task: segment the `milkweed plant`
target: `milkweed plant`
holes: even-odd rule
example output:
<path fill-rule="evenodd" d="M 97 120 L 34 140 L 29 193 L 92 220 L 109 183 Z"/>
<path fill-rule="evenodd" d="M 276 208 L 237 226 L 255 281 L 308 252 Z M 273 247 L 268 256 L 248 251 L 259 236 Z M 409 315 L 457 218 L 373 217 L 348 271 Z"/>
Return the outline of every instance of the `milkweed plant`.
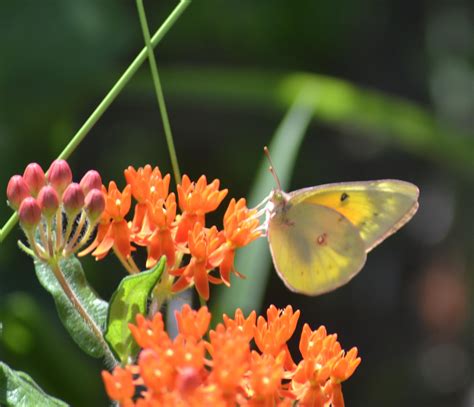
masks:
<path fill-rule="evenodd" d="M 61 321 L 78 346 L 89 356 L 104 359 L 104 370 L 97 375 L 111 401 L 117 406 L 345 406 L 341 384 L 350 377 L 361 362 L 357 349 L 343 350 L 335 334 L 329 334 L 324 326 L 314 329 L 307 324 L 298 330 L 300 312 L 289 305 L 283 310 L 271 305 L 262 316 L 255 310 L 246 315 L 238 307 L 233 315 L 212 315 L 206 304 L 212 295 L 211 285 L 231 286 L 234 279 L 246 276 L 246 284 L 252 284 L 252 270 L 237 270 L 233 264 L 237 250 L 266 235 L 266 225 L 260 219 L 265 210 L 248 207 L 245 198 L 234 198 L 218 179 L 210 180 L 204 174 L 196 180 L 180 173 L 153 52 L 153 48 L 190 3 L 182 0 L 154 36 L 150 36 L 141 0 L 136 0 L 146 46 L 58 159 L 53 161 L 46 172 L 38 163 L 28 164 L 21 175 L 12 175 L 6 187 L 7 200 L 14 213 L 3 232 L 8 234 L 17 219 L 25 235 L 18 247 L 32 259 L 38 282 L 52 295 Z M 173 167 L 173 176 L 163 173 L 157 165 L 130 166 L 124 170 L 124 179 L 105 182 L 98 171 L 92 170 L 75 177 L 65 159 L 73 151 L 137 69 L 148 57 Z M 11 406 L 64 406 L 68 404 L 45 394 L 27 375 L 1 363 L 0 388 L 6 389 L 0 403 Z M 123 266 L 123 278 L 108 302 L 100 297 L 87 281 L 81 263 L 82 256 L 92 256 L 99 261 L 113 253 Z M 167 318 L 162 312 L 164 306 L 185 290 L 195 290 L 202 306 L 194 310 L 187 304 Z M 219 210 L 224 214 L 218 225 L 209 224 L 207 214 Z M 290 352 L 288 341 L 296 335 L 300 352 Z M 170 334 L 170 325 L 177 326 L 177 334 Z M 211 329 L 211 319 L 222 319 Z"/>

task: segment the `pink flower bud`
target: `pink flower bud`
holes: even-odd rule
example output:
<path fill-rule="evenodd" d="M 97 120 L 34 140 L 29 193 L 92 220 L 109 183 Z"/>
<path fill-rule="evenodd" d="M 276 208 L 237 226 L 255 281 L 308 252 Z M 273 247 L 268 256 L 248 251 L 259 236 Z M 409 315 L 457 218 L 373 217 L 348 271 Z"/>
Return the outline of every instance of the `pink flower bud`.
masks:
<path fill-rule="evenodd" d="M 48 185 L 42 188 L 39 193 L 37 200 L 42 212 L 45 216 L 49 218 L 53 216 L 57 211 L 59 207 L 59 198 L 57 192 L 52 186 Z"/>
<path fill-rule="evenodd" d="M 28 187 L 22 176 L 18 175 L 13 175 L 10 179 L 7 186 L 7 197 L 9 205 L 15 210 L 17 210 L 24 199 L 30 196 Z"/>
<path fill-rule="evenodd" d="M 41 209 L 37 202 L 35 198 L 31 197 L 26 197 L 21 204 L 18 212 L 21 226 L 25 229 L 29 230 L 35 228 L 39 223 L 41 219 Z"/>
<path fill-rule="evenodd" d="M 64 192 L 62 198 L 64 207 L 66 214 L 72 216 L 77 214 L 84 206 L 84 194 L 81 187 L 78 183 L 70 183 Z"/>
<path fill-rule="evenodd" d="M 39 164 L 35 163 L 30 163 L 26 168 L 24 172 L 23 177 L 30 191 L 31 195 L 36 196 L 40 190 L 46 183 L 46 178 L 43 170 Z"/>
<path fill-rule="evenodd" d="M 51 165 L 48 171 L 48 180 L 50 184 L 54 187 L 60 195 L 72 181 L 72 173 L 70 168 L 68 164 L 65 160 L 55 160 Z"/>
<path fill-rule="evenodd" d="M 98 189 L 92 189 L 87 195 L 85 199 L 85 206 L 86 212 L 90 220 L 93 222 L 99 218 L 102 214 L 105 208 L 105 199 L 103 193 Z"/>
<path fill-rule="evenodd" d="M 93 170 L 89 170 L 83 177 L 80 182 L 80 186 L 81 186 L 85 195 L 87 195 L 92 189 L 96 189 L 101 190 L 102 182 L 100 174 L 97 171 Z"/>

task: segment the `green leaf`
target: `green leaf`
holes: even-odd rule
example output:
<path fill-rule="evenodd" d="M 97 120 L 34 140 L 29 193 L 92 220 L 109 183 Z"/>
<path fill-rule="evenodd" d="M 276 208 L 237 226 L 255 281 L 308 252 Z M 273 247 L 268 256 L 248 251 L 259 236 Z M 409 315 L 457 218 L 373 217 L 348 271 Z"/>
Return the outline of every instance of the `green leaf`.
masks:
<path fill-rule="evenodd" d="M 0 404 L 3 405 L 15 407 L 23 407 L 37 406 L 48 407 L 69 406 L 66 403 L 46 394 L 33 380 L 30 376 L 23 372 L 13 370 L 4 363 L 0 361 Z"/>
<path fill-rule="evenodd" d="M 106 345 L 102 338 L 95 335 L 89 326 L 78 312 L 64 292 L 49 265 L 41 262 L 35 262 L 35 268 L 37 276 L 42 286 L 53 296 L 60 319 L 74 340 L 81 348 L 85 352 L 94 357 L 99 358 L 105 356 Z M 71 289 L 96 326 L 102 331 L 105 326 L 108 306 L 107 302 L 99 298 L 95 291 L 89 286 L 80 262 L 74 256 L 60 261 L 60 268 Z"/>
<path fill-rule="evenodd" d="M 139 313 L 144 314 L 146 311 L 147 301 L 153 289 L 160 278 L 165 268 L 165 257 L 163 257 L 155 267 L 150 270 L 129 276 L 125 277 L 120 283 L 117 289 L 111 297 L 109 310 L 107 320 L 107 328 L 105 334 L 105 338 L 110 347 L 122 362 L 127 362 L 125 361 L 138 350 L 127 324 L 135 321 L 135 316 Z"/>
<path fill-rule="evenodd" d="M 266 239 L 259 239 L 247 247 L 240 249 L 236 255 L 236 269 L 250 276 L 246 280 L 233 279 L 231 287 L 221 287 L 217 294 L 216 301 L 213 305 L 213 315 L 218 319 L 224 313 L 233 315 L 236 308 L 240 308 L 247 314 L 253 310 L 257 310 L 261 307 L 269 275 L 270 253 Z M 300 92 L 293 104 L 275 132 L 269 147 L 273 162 L 278 171 L 281 186 L 284 190 L 288 186 L 301 144 L 313 114 L 313 109 L 307 106 L 306 102 L 307 92 Z M 266 197 L 276 185 L 268 169 L 267 158 L 263 157 L 261 164 L 248 199 L 250 208 Z"/>

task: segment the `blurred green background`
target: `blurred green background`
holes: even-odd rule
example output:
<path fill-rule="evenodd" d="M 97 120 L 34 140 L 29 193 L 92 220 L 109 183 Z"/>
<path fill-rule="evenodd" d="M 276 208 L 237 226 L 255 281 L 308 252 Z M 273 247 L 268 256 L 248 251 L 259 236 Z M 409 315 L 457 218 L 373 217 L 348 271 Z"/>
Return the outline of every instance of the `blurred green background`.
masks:
<path fill-rule="evenodd" d="M 332 293 L 314 299 L 290 293 L 272 271 L 261 304 L 291 305 L 302 310 L 301 321 L 338 333 L 343 347 L 358 346 L 363 362 L 354 376 L 343 386 L 347 406 L 472 406 L 474 402 L 474 327 L 472 318 L 474 221 L 474 36 L 472 3 L 467 0 L 440 1 L 356 0 L 327 1 L 239 0 L 195 0 L 156 49 L 181 169 L 195 179 L 204 172 L 211 179 L 218 177 L 233 197 L 247 196 L 254 181 L 263 150 L 296 97 L 303 91 L 306 113 L 295 122 L 293 130 L 302 135 L 311 116 L 299 153 L 290 136 L 280 138 L 283 148 L 295 153 L 285 165 L 279 157 L 280 166 L 294 167 L 289 190 L 329 182 L 397 177 L 416 183 L 421 189 L 420 210 L 412 222 L 369 255 L 365 268 L 352 282 Z M 6 185 L 11 175 L 22 172 L 27 163 L 35 160 L 47 168 L 143 46 L 134 1 L 52 0 L 15 2 L 0 0 L 0 185 Z M 17 227 L 0 246 L 0 320 L 4 325 L 0 343 L 0 359 L 15 369 L 26 371 L 48 392 L 76 406 L 108 405 L 99 375 L 101 363 L 82 354 L 62 328 L 49 295 L 39 287 L 31 263 L 15 246 L 21 234 Z M 91 167 L 100 171 L 105 181 L 115 179 L 123 186 L 123 168 L 149 163 L 171 171 L 148 67 L 146 63 L 69 160 L 77 180 Z M 91 283 L 107 300 L 124 274 L 118 262 L 111 257 L 100 263 L 85 258 L 84 267 Z M 159 26 L 176 4 L 174 1 L 145 2 L 152 31 Z M 251 286 L 263 269 L 244 268 L 245 285 Z M 0 219 L 5 222 L 11 213 L 6 204 L 0 205 Z M 249 298 L 234 298 L 236 304 Z"/>

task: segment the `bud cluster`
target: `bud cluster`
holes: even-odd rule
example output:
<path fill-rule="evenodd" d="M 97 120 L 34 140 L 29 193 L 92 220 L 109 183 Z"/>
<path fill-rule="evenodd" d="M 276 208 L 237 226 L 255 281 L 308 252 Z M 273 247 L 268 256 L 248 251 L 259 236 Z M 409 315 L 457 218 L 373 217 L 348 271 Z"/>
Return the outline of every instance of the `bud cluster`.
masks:
<path fill-rule="evenodd" d="M 105 199 L 102 189 L 102 178 L 96 170 L 89 170 L 78 183 L 73 182 L 72 172 L 67 162 L 63 160 L 56 160 L 51 165 L 46 174 L 38 163 L 29 164 L 22 175 L 15 175 L 11 177 L 7 187 L 7 197 L 9 205 L 18 213 L 20 224 L 28 239 L 33 254 L 43 260 L 58 256 L 68 256 L 78 251 L 88 240 L 105 209 Z"/>

